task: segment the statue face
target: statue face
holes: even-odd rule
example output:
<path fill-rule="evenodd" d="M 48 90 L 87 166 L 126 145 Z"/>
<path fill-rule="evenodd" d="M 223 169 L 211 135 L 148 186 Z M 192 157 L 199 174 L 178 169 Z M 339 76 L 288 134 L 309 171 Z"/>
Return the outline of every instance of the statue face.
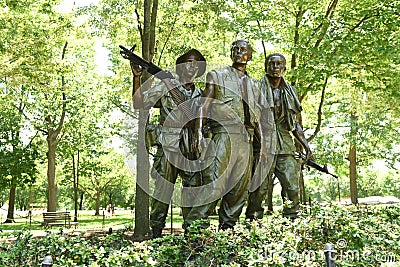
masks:
<path fill-rule="evenodd" d="M 240 63 L 245 64 L 252 59 L 252 49 L 246 42 L 240 41 L 239 41 L 232 47 L 231 52 L 231 58 L 234 64 L 235 63 Z"/>
<path fill-rule="evenodd" d="M 197 76 L 199 69 L 199 59 L 194 55 L 189 55 L 186 60 L 182 65 L 182 76 L 186 78 L 187 79 L 194 80 Z"/>
<path fill-rule="evenodd" d="M 266 67 L 267 74 L 271 77 L 282 77 L 283 74 L 286 68 L 284 60 L 279 56 L 272 56 L 268 61 Z"/>

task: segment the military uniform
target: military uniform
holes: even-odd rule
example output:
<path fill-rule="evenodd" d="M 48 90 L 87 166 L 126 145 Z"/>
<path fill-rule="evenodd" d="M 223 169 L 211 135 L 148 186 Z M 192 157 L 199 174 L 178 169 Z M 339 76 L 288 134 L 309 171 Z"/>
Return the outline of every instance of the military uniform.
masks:
<path fill-rule="evenodd" d="M 249 194 L 248 206 L 246 210 L 246 217 L 250 219 L 258 218 L 262 218 L 264 211 L 262 206 L 267 193 L 269 181 L 274 173 L 278 179 L 282 187 L 282 196 L 283 200 L 290 200 L 291 204 L 285 203 L 283 212 L 285 217 L 296 217 L 299 204 L 299 180 L 300 170 L 299 165 L 294 156 L 296 149 L 293 137 L 291 133 L 295 129 L 298 117 L 302 109 L 301 105 L 297 97 L 297 93 L 294 87 L 290 86 L 283 78 L 279 88 L 271 88 L 266 75 L 261 79 L 262 89 L 262 94 L 266 99 L 268 106 L 272 107 L 275 121 L 276 131 L 276 148 L 274 161 L 267 178 L 263 182 L 260 187 Z"/>
<path fill-rule="evenodd" d="M 159 123 L 162 127 L 158 140 L 160 144 L 154 157 L 151 175 L 154 180 L 154 191 L 151 204 L 150 225 L 153 230 L 153 235 L 159 236 L 164 228 L 169 205 L 174 189 L 174 185 L 176 181 L 178 174 L 182 177 L 183 187 L 198 186 L 200 182 L 200 174 L 197 170 L 192 170 L 189 161 L 197 159 L 198 155 L 191 147 L 193 140 L 193 129 L 183 125 L 191 119 L 190 116 L 178 108 L 178 104 L 174 99 L 171 93 L 167 88 L 165 84 L 161 82 L 149 90 L 143 93 L 143 108 L 160 107 Z M 196 100 L 201 98 L 201 90 L 196 88 L 193 92 L 185 89 L 177 80 L 172 80 L 179 92 L 194 117 L 197 112 L 197 104 Z M 184 219 L 190 208 L 184 207 L 182 208 Z M 192 197 L 182 195 L 182 199 Z"/>
<path fill-rule="evenodd" d="M 259 82 L 231 67 L 226 67 L 219 70 L 215 70 L 208 73 L 214 82 L 215 96 L 210 106 L 209 115 L 213 121 L 210 125 L 212 140 L 215 144 L 215 152 L 212 164 L 203 171 L 203 179 L 204 183 L 202 191 L 198 194 L 198 206 L 192 208 L 185 222 L 186 227 L 198 219 L 206 219 L 214 211 L 218 200 L 221 199 L 219 211 L 218 209 L 220 229 L 233 228 L 238 219 L 246 200 L 251 178 L 252 146 L 253 133 L 260 115 L 261 109 L 259 101 L 260 97 Z"/>

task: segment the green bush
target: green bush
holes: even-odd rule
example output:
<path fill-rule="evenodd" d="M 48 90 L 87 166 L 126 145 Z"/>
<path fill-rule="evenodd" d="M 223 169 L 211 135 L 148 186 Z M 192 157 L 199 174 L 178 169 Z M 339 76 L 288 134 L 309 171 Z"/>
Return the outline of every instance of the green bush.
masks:
<path fill-rule="evenodd" d="M 8 246 L 8 251 L 0 251 L 1 266 L 39 266 L 45 255 L 52 255 L 55 266 L 248 266 L 323 266 L 325 261 L 324 248 L 327 243 L 333 244 L 336 253 L 334 258 L 340 266 L 400 266 L 394 262 L 400 262 L 400 206 L 349 207 L 341 206 L 315 206 L 311 208 L 311 215 L 305 212 L 293 222 L 276 213 L 259 221 L 239 223 L 234 230 L 218 231 L 214 225 L 202 230 L 199 224 L 192 226 L 186 236 L 166 236 L 162 238 L 140 242 L 131 242 L 123 230 L 104 237 L 95 237 L 88 239 L 81 236 L 75 237 L 48 233 L 44 238 L 33 238 L 29 231 L 21 231 L 14 234 L 17 238 L 13 244 Z"/>

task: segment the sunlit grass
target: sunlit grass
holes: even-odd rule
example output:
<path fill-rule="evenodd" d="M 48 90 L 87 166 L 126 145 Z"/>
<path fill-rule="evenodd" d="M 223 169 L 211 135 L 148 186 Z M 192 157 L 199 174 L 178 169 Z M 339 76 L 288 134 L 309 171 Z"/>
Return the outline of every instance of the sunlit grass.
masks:
<path fill-rule="evenodd" d="M 134 226 L 134 212 L 131 210 L 116 210 L 114 215 L 110 217 L 106 215 L 106 211 L 100 211 L 100 215 L 94 216 L 95 212 L 92 210 L 87 211 L 78 211 L 78 223 L 77 227 L 73 226 L 65 230 L 77 231 L 96 230 L 108 230 L 109 228 L 118 229 Z M 4 235 L 14 232 L 12 231 L 30 230 L 34 233 L 42 232 L 48 229 L 42 225 L 43 219 L 42 215 L 38 215 L 34 216 L 15 216 L 15 223 L 4 223 L 5 219 L 3 217 L 0 223 L 0 235 Z M 182 228 L 183 219 L 179 208 L 175 207 L 173 209 L 172 222 L 173 220 L 172 228 Z M 171 228 L 171 212 L 170 209 L 166 222 L 166 228 Z M 47 230 L 56 231 L 63 228 L 58 226 Z M 70 211 L 72 220 L 73 222 L 74 211 Z"/>
<path fill-rule="evenodd" d="M 95 210 L 85 210 L 83 211 L 78 211 L 78 222 L 77 226 L 73 225 L 70 227 L 53 226 L 52 228 L 47 228 L 42 225 L 43 219 L 42 215 L 38 215 L 30 217 L 29 216 L 15 215 L 15 223 L 4 223 L 5 219 L 4 217 L 0 218 L 0 236 L 7 236 L 11 234 L 15 231 L 28 230 L 35 236 L 45 235 L 46 231 L 55 232 L 63 230 L 63 232 L 78 233 L 84 233 L 88 231 L 108 231 L 111 227 L 113 230 L 122 229 L 134 229 L 134 211 L 130 210 L 116 210 L 114 215 L 110 217 L 106 216 L 106 212 L 103 210 L 100 211 L 100 215 L 95 216 Z M 171 209 L 169 209 L 169 213 L 167 217 L 164 231 L 167 233 L 171 227 L 171 217 L 172 219 L 172 229 L 178 229 L 182 228 L 183 218 L 179 207 L 174 207 L 172 217 L 171 216 Z M 218 224 L 218 215 L 210 216 L 211 224 Z M 70 210 L 71 216 L 73 222 L 74 215 L 74 211 Z"/>
<path fill-rule="evenodd" d="M 78 223 L 77 227 L 71 226 L 69 229 L 76 231 L 92 229 L 107 229 L 111 227 L 116 228 L 122 228 L 129 224 L 132 225 L 134 223 L 132 211 L 128 210 L 117 210 L 113 216 L 109 217 L 105 216 L 101 210 L 99 215 L 94 217 L 95 211 L 78 211 Z M 42 215 L 37 215 L 31 217 L 27 216 L 23 217 L 15 216 L 15 223 L 4 223 L 3 219 L 0 225 L 0 229 L 3 231 L 0 234 L 8 233 L 14 231 L 26 229 L 34 231 L 42 231 L 47 229 L 42 225 L 43 219 Z M 57 226 L 52 228 L 51 230 L 56 230 L 62 228 Z M 74 214 L 75 212 L 71 211 L 71 216 L 73 222 Z"/>

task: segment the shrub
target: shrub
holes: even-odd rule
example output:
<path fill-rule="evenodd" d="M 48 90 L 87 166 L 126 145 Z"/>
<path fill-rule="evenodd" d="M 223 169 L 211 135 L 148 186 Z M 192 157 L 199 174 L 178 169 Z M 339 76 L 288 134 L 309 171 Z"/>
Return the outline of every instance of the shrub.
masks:
<path fill-rule="evenodd" d="M 38 266 L 45 255 L 51 255 L 54 260 L 54 266 L 244 266 L 323 266 L 325 261 L 324 248 L 327 243 L 333 244 L 335 251 L 335 260 L 341 266 L 396 266 L 393 262 L 400 262 L 400 206 L 392 206 L 356 207 L 352 206 L 321 206 L 317 205 L 311 208 L 311 215 L 305 213 L 293 222 L 276 213 L 259 221 L 238 223 L 234 230 L 218 231 L 214 225 L 202 230 L 203 221 L 191 227 L 187 235 L 175 236 L 171 235 L 149 241 L 131 242 L 123 230 L 110 235 L 88 239 L 81 236 L 69 237 L 62 234 L 48 234 L 42 238 L 35 238 L 27 231 L 21 231 L 14 234 L 17 238 L 14 244 L 8 247 L 7 253 L 0 251 L 0 257 L 6 266 Z"/>

